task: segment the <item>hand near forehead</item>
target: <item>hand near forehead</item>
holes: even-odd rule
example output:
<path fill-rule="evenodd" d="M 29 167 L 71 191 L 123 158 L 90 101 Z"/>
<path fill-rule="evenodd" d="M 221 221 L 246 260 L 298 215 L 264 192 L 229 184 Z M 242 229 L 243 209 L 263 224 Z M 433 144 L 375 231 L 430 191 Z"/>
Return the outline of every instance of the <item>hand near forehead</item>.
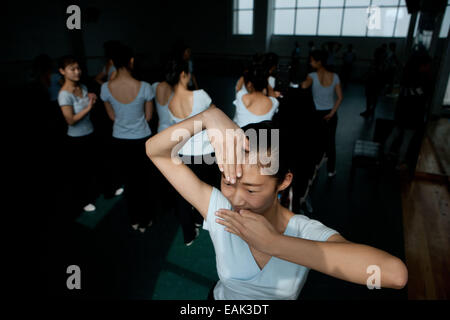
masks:
<path fill-rule="evenodd" d="M 225 230 L 238 236 L 246 242 L 252 247 L 259 251 L 268 253 L 270 247 L 274 242 L 276 238 L 280 235 L 265 217 L 247 210 L 241 210 L 237 212 L 225 209 L 221 209 L 216 212 L 217 217 L 216 222 L 225 226 Z"/>
<path fill-rule="evenodd" d="M 214 107 L 209 110 L 206 129 L 212 146 L 213 146 L 219 168 L 229 182 L 235 183 L 236 179 L 242 176 L 242 165 L 245 160 L 245 150 L 249 151 L 249 142 L 242 129 L 238 126 L 219 109 Z"/>

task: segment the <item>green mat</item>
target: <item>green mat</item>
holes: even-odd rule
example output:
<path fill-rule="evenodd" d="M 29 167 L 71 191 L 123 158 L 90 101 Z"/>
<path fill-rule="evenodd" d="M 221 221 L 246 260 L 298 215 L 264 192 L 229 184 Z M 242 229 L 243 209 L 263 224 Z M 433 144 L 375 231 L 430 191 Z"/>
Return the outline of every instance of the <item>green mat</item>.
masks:
<path fill-rule="evenodd" d="M 121 196 L 114 197 L 110 199 L 105 199 L 103 195 L 100 195 L 95 202 L 96 210 L 92 212 L 84 212 L 84 210 L 76 220 L 76 222 L 85 226 L 93 230 L 98 224 L 122 198 Z"/>
<path fill-rule="evenodd" d="M 200 235 L 189 248 L 184 245 L 181 227 L 179 227 L 168 253 L 163 268 L 158 277 L 153 293 L 152 300 L 205 300 L 212 285 L 219 279 L 216 270 L 216 265 L 214 248 L 208 232 L 200 227 Z"/>

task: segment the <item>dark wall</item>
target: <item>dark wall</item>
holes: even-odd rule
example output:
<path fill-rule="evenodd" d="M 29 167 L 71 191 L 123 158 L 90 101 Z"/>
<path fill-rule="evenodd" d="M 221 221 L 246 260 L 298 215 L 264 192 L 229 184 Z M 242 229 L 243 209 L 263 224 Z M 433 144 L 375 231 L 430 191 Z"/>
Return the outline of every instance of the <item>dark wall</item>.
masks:
<path fill-rule="evenodd" d="M 116 1 L 97 0 L 87 1 L 54 1 L 30 2 L 25 5 L 18 1 L 9 3 L 6 10 L 9 14 L 1 21 L 8 25 L 8 30 L 5 35 L 9 45 L 1 52 L 0 64 L 4 73 L 8 75 L 10 84 L 21 83 L 27 79 L 32 59 L 39 54 L 46 53 L 54 58 L 70 53 L 80 53 L 86 55 L 86 64 L 89 75 L 93 75 L 101 70 L 103 63 L 103 43 L 108 40 L 119 40 L 133 47 L 140 60 L 141 67 L 149 69 L 158 64 L 162 55 L 170 50 L 175 41 L 182 39 L 191 46 L 196 59 L 197 70 L 213 71 L 220 66 L 226 70 L 230 70 L 225 62 L 233 59 L 238 60 L 262 51 L 273 51 L 287 58 L 292 50 L 294 41 L 298 40 L 303 50 L 301 55 L 306 59 L 306 43 L 313 38 L 318 45 L 330 40 L 336 40 L 344 44 L 353 43 L 359 59 L 357 65 L 362 74 L 372 57 L 373 50 L 384 42 L 395 41 L 401 56 L 405 43 L 405 39 L 375 38 L 358 38 L 270 36 L 268 20 L 269 1 L 260 0 L 255 1 L 254 24 L 254 36 L 232 36 L 232 0 L 210 0 L 178 1 L 158 0 L 144 1 L 138 0 Z M 66 28 L 66 7 L 72 3 L 76 3 L 81 7 L 82 31 L 71 31 Z"/>

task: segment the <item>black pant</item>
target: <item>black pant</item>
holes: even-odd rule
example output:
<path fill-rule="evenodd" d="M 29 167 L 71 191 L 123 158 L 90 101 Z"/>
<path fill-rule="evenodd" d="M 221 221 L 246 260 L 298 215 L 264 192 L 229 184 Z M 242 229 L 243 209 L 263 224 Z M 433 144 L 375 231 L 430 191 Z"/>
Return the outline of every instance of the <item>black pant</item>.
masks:
<path fill-rule="evenodd" d="M 336 157 L 336 149 L 335 140 L 338 118 L 336 112 L 331 119 L 327 121 L 323 119 L 324 116 L 330 113 L 331 110 L 317 110 L 316 114 L 322 122 L 324 130 L 325 131 L 321 133 L 323 138 L 322 140 L 325 145 L 325 152 L 328 159 L 327 162 L 327 169 L 329 173 L 333 172 L 335 171 Z"/>
<path fill-rule="evenodd" d="M 372 113 L 374 113 L 378 100 L 382 90 L 382 88 L 379 82 L 370 82 L 368 83 L 367 83 L 365 88 L 366 102 L 366 111 Z"/>
<path fill-rule="evenodd" d="M 203 224 L 203 218 L 199 212 L 177 192 L 176 197 L 176 203 L 175 212 L 180 222 L 183 232 L 184 240 L 185 244 L 191 241 L 195 238 L 195 224 Z M 216 187 L 216 188 L 220 188 L 220 172 L 216 163 L 211 164 L 207 164 L 202 160 L 202 156 L 183 156 L 182 159 L 185 164 L 196 174 L 198 178 L 204 182 Z M 210 155 L 210 157 L 214 158 L 214 153 Z M 202 163 L 196 163 L 197 161 Z"/>
<path fill-rule="evenodd" d="M 156 192 L 158 185 L 156 168 L 146 154 L 145 143 L 148 139 L 148 137 L 141 139 L 121 139 L 113 138 L 113 145 L 115 158 L 110 160 L 114 163 L 116 167 L 111 173 L 117 185 L 124 185 L 124 196 L 126 203 L 131 224 L 138 224 L 142 227 L 146 227 L 153 218 L 155 209 L 155 202 L 157 198 Z"/>
<path fill-rule="evenodd" d="M 210 288 L 207 298 L 207 300 L 213 301 L 215 300 L 214 295 L 214 291 L 215 287 L 217 284 L 217 282 L 215 282 L 213 286 Z"/>
<path fill-rule="evenodd" d="M 97 164 L 98 158 L 96 153 L 94 133 L 89 135 L 80 137 L 76 137 L 66 136 L 66 157 L 68 166 L 66 168 L 70 178 L 70 189 L 71 189 L 69 198 L 73 209 L 77 210 L 85 206 L 90 203 L 94 203 L 96 199 L 97 195 L 96 179 L 95 174 L 98 163 Z"/>

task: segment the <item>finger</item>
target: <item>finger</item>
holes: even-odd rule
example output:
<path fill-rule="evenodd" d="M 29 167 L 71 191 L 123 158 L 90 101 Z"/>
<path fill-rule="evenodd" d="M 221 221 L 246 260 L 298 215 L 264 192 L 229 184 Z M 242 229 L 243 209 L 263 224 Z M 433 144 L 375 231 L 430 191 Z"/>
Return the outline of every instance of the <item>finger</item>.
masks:
<path fill-rule="evenodd" d="M 228 228 L 236 230 L 237 233 L 238 231 L 238 230 L 231 222 L 218 218 L 216 218 L 216 223 L 220 224 Z"/>
<path fill-rule="evenodd" d="M 223 156 L 222 151 L 219 144 L 215 149 L 215 154 L 216 162 L 218 166 L 220 171 L 223 172 L 224 172 L 223 161 Z"/>
<path fill-rule="evenodd" d="M 215 215 L 223 219 L 228 223 L 229 223 L 239 231 L 242 231 L 244 228 L 243 221 L 241 220 L 242 218 L 236 212 L 230 211 L 217 211 Z"/>
<path fill-rule="evenodd" d="M 236 138 L 237 141 L 236 156 L 237 163 L 236 168 L 236 174 L 239 179 L 242 175 L 242 167 L 245 159 L 244 148 L 245 148 L 244 141 L 242 135 L 238 135 Z"/>
<path fill-rule="evenodd" d="M 240 233 L 237 231 L 235 229 L 226 227 L 225 230 L 226 231 L 236 235 L 242 238 Z"/>
<path fill-rule="evenodd" d="M 228 166 L 228 171 L 230 179 L 230 182 L 234 184 L 236 179 L 235 164 L 235 141 L 234 132 L 231 130 L 227 130 L 226 135 L 226 162 Z"/>
<path fill-rule="evenodd" d="M 226 147 L 224 142 L 222 145 L 221 151 L 222 153 L 222 160 L 223 172 L 227 182 L 230 182 L 229 169 L 229 168 L 227 160 L 227 152 Z"/>
<path fill-rule="evenodd" d="M 255 220 L 257 219 L 258 215 L 248 210 L 242 209 L 239 212 L 239 213 L 242 218 L 246 218 L 250 219 Z"/>

